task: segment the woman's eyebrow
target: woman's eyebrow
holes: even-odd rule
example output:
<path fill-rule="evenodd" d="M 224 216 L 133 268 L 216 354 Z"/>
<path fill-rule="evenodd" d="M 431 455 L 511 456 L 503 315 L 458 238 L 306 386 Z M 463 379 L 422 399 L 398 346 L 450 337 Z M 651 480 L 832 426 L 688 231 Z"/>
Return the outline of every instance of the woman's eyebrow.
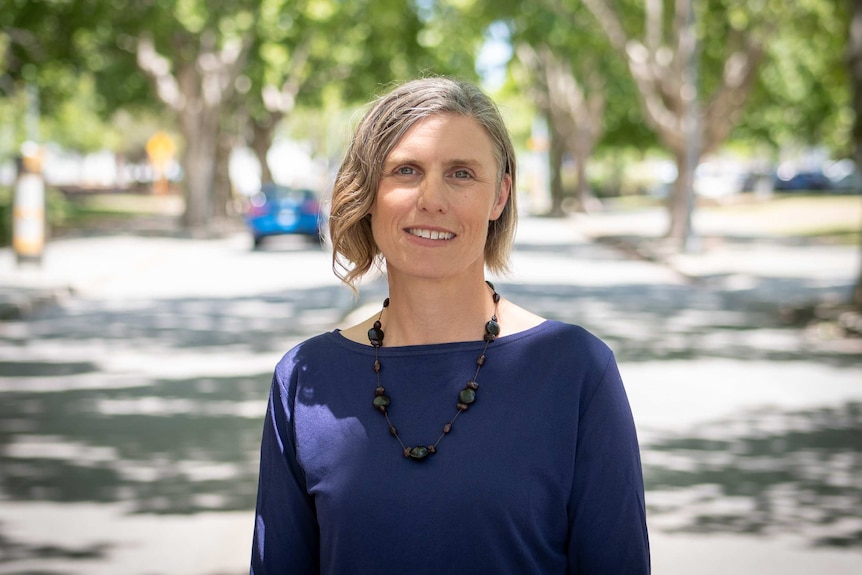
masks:
<path fill-rule="evenodd" d="M 422 164 L 423 162 L 415 158 L 411 155 L 399 155 L 396 153 L 392 153 L 383 163 L 384 167 L 395 164 Z M 479 160 L 474 158 L 454 158 L 443 161 L 443 164 L 448 167 L 455 166 L 455 165 L 473 168 L 481 168 L 483 163 Z"/>

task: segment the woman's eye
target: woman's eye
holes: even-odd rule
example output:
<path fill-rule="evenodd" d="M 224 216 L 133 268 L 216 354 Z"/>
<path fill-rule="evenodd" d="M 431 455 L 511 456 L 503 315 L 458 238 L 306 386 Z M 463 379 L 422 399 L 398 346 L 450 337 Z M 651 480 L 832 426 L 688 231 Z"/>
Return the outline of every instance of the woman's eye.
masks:
<path fill-rule="evenodd" d="M 408 166 L 402 166 L 396 169 L 396 173 L 400 175 L 412 175 L 416 172 L 415 171 L 412 167 Z"/>
<path fill-rule="evenodd" d="M 463 179 L 472 177 L 469 171 L 465 170 L 456 170 L 453 174 L 455 178 Z"/>

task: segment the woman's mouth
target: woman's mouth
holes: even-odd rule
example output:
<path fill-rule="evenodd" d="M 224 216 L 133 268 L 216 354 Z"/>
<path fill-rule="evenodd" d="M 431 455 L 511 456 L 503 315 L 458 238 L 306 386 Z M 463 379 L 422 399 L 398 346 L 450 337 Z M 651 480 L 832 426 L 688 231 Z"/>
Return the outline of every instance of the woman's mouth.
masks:
<path fill-rule="evenodd" d="M 456 237 L 454 233 L 442 231 L 417 228 L 408 228 L 406 231 L 410 234 L 421 238 L 435 240 L 450 240 Z"/>

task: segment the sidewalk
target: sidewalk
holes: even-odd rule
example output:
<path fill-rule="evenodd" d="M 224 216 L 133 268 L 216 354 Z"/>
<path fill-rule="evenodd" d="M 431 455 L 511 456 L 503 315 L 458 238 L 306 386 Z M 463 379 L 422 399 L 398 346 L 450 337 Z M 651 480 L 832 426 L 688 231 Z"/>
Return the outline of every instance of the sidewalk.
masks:
<path fill-rule="evenodd" d="M 862 265 L 862 250 L 858 244 L 831 242 L 815 236 L 793 236 L 776 232 L 776 224 L 755 215 L 731 215 L 702 210 L 694 213 L 692 250 L 684 254 L 670 246 L 663 236 L 668 226 L 668 215 L 664 209 L 652 208 L 627 212 L 606 212 L 573 215 L 575 225 L 592 241 L 612 246 L 628 256 L 654 262 L 672 269 L 687 281 L 726 292 L 747 301 L 775 307 L 788 323 L 803 326 L 819 314 L 854 336 L 862 335 L 862 315 L 847 306 Z"/>
<path fill-rule="evenodd" d="M 811 238 L 793 238 L 770 233 L 757 218 L 729 217 L 701 211 L 695 214 L 695 251 L 681 254 L 670 248 L 662 237 L 667 227 L 667 214 L 663 208 L 621 212 L 613 211 L 571 215 L 571 227 L 588 240 L 612 246 L 621 259 L 635 258 L 662 265 L 678 274 L 683 280 L 734 293 L 742 297 L 794 309 L 823 303 L 839 307 L 848 299 L 862 263 L 862 252 L 858 245 L 823 243 Z M 145 269 L 155 258 L 162 257 L 174 239 L 117 235 L 108 237 L 54 239 L 46 247 L 41 264 L 18 265 L 10 247 L 0 249 L 0 320 L 16 319 L 82 291 L 105 279 Z M 534 227 L 524 220 L 516 243 L 524 240 Z M 208 242 L 243 242 L 244 238 L 237 236 Z"/>

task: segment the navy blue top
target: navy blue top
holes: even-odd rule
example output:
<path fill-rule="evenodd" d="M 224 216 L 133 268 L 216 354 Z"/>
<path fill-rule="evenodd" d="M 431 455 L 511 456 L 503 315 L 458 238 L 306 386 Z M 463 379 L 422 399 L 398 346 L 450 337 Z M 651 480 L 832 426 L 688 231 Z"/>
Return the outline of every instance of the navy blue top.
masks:
<path fill-rule="evenodd" d="M 487 362 L 478 375 L 478 399 L 457 419 L 435 454 L 419 462 L 404 458 L 381 413 L 372 406 L 376 384 L 373 348 L 346 339 L 337 331 L 314 337 L 289 351 L 276 366 L 263 433 L 251 572 L 257 574 L 529 574 L 649 574 L 650 564 L 639 450 L 631 412 L 613 355 L 604 343 L 580 327 L 549 320 L 530 330 L 496 339 L 487 349 Z M 381 382 L 392 401 L 389 416 L 408 446 L 433 444 L 456 411 L 457 394 L 473 376 L 483 342 L 380 348 Z"/>

